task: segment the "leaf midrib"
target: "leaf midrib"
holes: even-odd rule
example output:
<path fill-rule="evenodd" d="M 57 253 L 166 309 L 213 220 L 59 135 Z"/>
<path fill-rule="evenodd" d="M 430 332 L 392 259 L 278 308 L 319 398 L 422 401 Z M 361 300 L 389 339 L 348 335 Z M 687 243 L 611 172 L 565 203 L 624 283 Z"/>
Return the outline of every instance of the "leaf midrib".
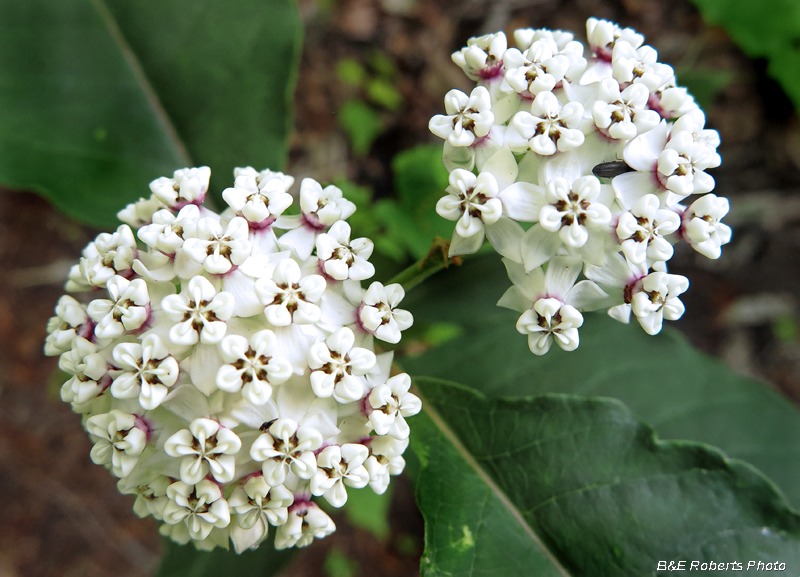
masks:
<path fill-rule="evenodd" d="M 427 402 L 418 389 L 413 392 L 422 400 L 423 410 L 452 445 L 458 454 L 462 456 L 470 467 L 495 495 L 506 509 L 519 524 L 532 541 L 535 542 L 562 577 L 572 577 L 558 561 L 555 556 L 545 545 L 525 519 L 522 514 L 510 499 L 493 480 L 461 442 L 449 426 L 433 407 L 431 402 Z"/>
<path fill-rule="evenodd" d="M 180 163 L 187 167 L 193 166 L 194 164 L 172 121 L 147 77 L 136 55 L 126 40 L 116 20 L 104 0 L 89 0 L 128 65 L 135 80 L 152 110 L 158 123 L 165 135 Z"/>

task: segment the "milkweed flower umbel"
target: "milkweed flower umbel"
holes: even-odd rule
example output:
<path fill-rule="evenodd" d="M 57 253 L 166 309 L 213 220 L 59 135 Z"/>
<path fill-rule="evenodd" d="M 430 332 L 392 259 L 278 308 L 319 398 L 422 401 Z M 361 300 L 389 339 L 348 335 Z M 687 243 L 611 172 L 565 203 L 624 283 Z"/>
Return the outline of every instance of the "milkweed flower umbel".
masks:
<path fill-rule="evenodd" d="M 664 319 L 676 320 L 685 312 L 679 296 L 688 289 L 689 279 L 666 271 L 676 243 L 683 241 L 705 257 L 717 259 L 732 232 L 721 220 L 729 210 L 728 200 L 710 193 L 716 182 L 706 171 L 720 165 L 718 132 L 705 128 L 706 117 L 685 89 L 677 85 L 672 67 L 658 62 L 658 54 L 635 30 L 592 17 L 586 22 L 587 47 L 566 31 L 539 29 L 515 29 L 512 47 L 503 32 L 472 38 L 451 59 L 477 85 L 469 95 L 454 89 L 445 96 L 445 114 L 431 118 L 430 132 L 443 139 L 443 163 L 450 173 L 449 186 L 435 208 L 440 216 L 455 223 L 449 256 L 475 253 L 486 239 L 503 258 L 513 286 L 497 304 L 521 312 L 516 329 L 527 336 L 532 353 L 544 355 L 555 341 L 565 351 L 577 349 L 584 312 L 605 308 L 613 319 L 628 323 L 632 315 L 649 335 L 659 333 Z"/>
<path fill-rule="evenodd" d="M 233 545 L 237 553 L 258 546 L 274 530 L 276 547 L 304 546 L 335 531 L 334 521 L 311 499 L 319 497 L 340 508 L 352 490 L 386 491 L 390 476 L 402 473 L 409 432 L 406 420 L 422 408 L 406 374 L 390 375 L 392 353 L 375 354 L 374 339 L 396 344 L 414 319 L 400 305 L 405 293 L 400 285 L 360 284 L 373 276 L 371 239 L 353 238 L 346 220 L 356 208 L 336 186 L 323 187 L 310 178 L 301 182 L 299 215 L 283 214 L 291 207 L 293 178 L 278 172 L 236 168 L 234 185 L 221 195 L 230 206 L 219 215 L 203 205 L 211 171 L 206 167 L 183 169 L 150 184 L 153 195 L 129 206 L 118 214 L 127 223 L 91 242 L 70 272 L 67 290 L 48 325 L 45 354 L 60 357 L 59 366 L 71 377 L 61 387 L 61 397 L 79 413 L 93 443 L 90 458 L 116 475 L 120 492 L 135 495 L 134 512 L 158 519 L 163 535 L 204 550 Z"/>

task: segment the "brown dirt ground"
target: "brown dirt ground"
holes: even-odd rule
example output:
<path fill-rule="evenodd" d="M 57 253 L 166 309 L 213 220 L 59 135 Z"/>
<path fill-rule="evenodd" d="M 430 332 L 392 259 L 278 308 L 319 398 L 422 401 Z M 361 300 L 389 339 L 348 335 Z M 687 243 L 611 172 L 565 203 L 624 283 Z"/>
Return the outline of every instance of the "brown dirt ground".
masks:
<path fill-rule="evenodd" d="M 717 93 L 707 111 L 710 125 L 721 132 L 723 165 L 715 171 L 718 193 L 731 197 L 734 240 L 720 261 L 711 262 L 680 250 L 671 269 L 690 277 L 693 285 L 685 300 L 689 312 L 677 325 L 702 349 L 728 360 L 737 370 L 762 378 L 794 400 L 800 402 L 800 342 L 796 334 L 800 232 L 800 124 L 781 88 L 764 75 L 765 65 L 745 58 L 721 30 L 706 27 L 689 1 L 625 0 L 616 1 L 498 0 L 494 1 L 372 0 L 300 0 L 307 31 L 297 95 L 297 117 L 288 172 L 325 181 L 341 175 L 372 188 L 379 197 L 392 194 L 390 161 L 399 150 L 435 140 L 426 130 L 429 118 L 441 110 L 443 94 L 452 87 L 469 87 L 448 56 L 471 35 L 522 26 L 557 27 L 581 33 L 587 16 L 605 17 L 636 28 L 659 50 L 662 61 L 683 67 L 729 71 L 732 81 Z M 68 267 L 95 233 L 59 215 L 43 200 L 25 193 L 0 192 L 0 329 L 0 506 L 5 520 L 0 526 L 0 577 L 142 577 L 153 574 L 160 547 L 154 522 L 134 517 L 129 498 L 118 494 L 112 476 L 89 461 L 90 444 L 76 418 L 48 383 L 57 361 L 41 354 L 47 319 L 51 316 Z M 422 526 L 408 482 L 397 482 L 391 517 L 392 536 L 385 543 L 337 518 L 338 533 L 311 546 L 284 571 L 284 577 L 324 575 L 323 561 L 333 547 L 355 560 L 358 576 L 416 575 L 422 540 Z M 397 69 L 395 84 L 404 100 L 398 113 L 382 112 L 386 127 L 366 156 L 353 156 L 335 113 L 355 93 L 332 74 L 336 63 L 346 56 L 365 63 L 376 50 L 387 56 Z"/>

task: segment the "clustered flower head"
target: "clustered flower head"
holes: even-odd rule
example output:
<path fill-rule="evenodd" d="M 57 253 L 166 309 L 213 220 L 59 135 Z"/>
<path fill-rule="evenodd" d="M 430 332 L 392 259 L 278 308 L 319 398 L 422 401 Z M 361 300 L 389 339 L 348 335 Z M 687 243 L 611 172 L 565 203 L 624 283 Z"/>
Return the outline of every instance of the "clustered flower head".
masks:
<path fill-rule="evenodd" d="M 685 311 L 679 297 L 689 287 L 686 277 L 668 273 L 667 263 L 673 254 L 673 245 L 682 240 L 707 258 L 719 258 L 722 246 L 730 241 L 731 229 L 720 221 L 729 211 L 728 200 L 711 194 L 715 180 L 705 171 L 720 165 L 718 132 L 705 128 L 705 116 L 686 89 L 678 86 L 671 66 L 657 62 L 657 53 L 639 33 L 593 17 L 587 21 L 588 48 L 566 31 L 522 28 L 513 32 L 514 48 L 502 32 L 472 38 L 451 58 L 477 86 L 469 94 L 453 89 L 445 97 L 445 114 L 432 117 L 429 130 L 444 140 L 443 161 L 450 174 L 448 188 L 436 207 L 438 214 L 456 223 L 449 256 L 475 253 L 486 240 L 502 255 L 513 285 L 497 304 L 519 311 L 518 332 L 527 335 L 531 352 L 544 355 L 555 341 L 563 350 L 572 351 L 579 345 L 578 329 L 583 323 L 582 311 L 605 309 L 615 319 L 627 323 L 632 315 L 649 335 L 660 332 L 664 319 L 677 320 Z"/>
<path fill-rule="evenodd" d="M 391 374 L 392 353 L 375 354 L 374 339 L 396 344 L 414 319 L 398 306 L 405 295 L 401 285 L 361 284 L 375 274 L 369 260 L 374 244 L 367 238 L 352 238 L 347 219 L 356 209 L 339 188 L 304 179 L 299 190 L 299 214 L 283 214 L 293 204 L 291 175 L 248 168 L 236 168 L 234 185 L 221 194 L 228 206 L 220 215 L 203 205 L 211 170 L 204 167 L 184 169 L 151 182 L 152 197 L 133 203 L 118 214 L 123 223 L 113 234 L 101 234 L 84 249 L 80 262 L 71 269 L 66 288 L 77 296 L 62 296 L 49 323 L 45 353 L 60 358 L 59 367 L 71 376 L 61 389 L 61 398 L 80 414 L 92 442 L 91 459 L 119 477 L 119 490 L 135 496 L 134 511 L 161 521 L 161 533 L 180 543 L 192 542 L 199 550 L 233 546 L 237 553 L 258 546 L 275 526 L 275 548 L 302 547 L 335 531 L 334 521 L 313 500 L 320 497 L 337 508 L 346 504 L 349 489 L 369 488 L 380 495 L 403 469 L 410 428 L 405 419 L 422 408 L 407 374 Z"/>

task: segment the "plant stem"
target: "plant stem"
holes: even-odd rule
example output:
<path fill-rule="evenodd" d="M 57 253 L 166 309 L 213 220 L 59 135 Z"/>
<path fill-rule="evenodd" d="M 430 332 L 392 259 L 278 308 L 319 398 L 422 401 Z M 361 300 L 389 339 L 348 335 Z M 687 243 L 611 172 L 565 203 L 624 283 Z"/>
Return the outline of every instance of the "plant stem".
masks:
<path fill-rule="evenodd" d="M 450 264 L 460 265 L 462 261 L 461 257 L 448 258 L 448 254 L 450 241 L 436 236 L 427 255 L 409 267 L 402 271 L 393 278 L 386 284 L 399 283 L 402 285 L 406 292 L 437 272 L 442 269 L 449 267 Z"/>

